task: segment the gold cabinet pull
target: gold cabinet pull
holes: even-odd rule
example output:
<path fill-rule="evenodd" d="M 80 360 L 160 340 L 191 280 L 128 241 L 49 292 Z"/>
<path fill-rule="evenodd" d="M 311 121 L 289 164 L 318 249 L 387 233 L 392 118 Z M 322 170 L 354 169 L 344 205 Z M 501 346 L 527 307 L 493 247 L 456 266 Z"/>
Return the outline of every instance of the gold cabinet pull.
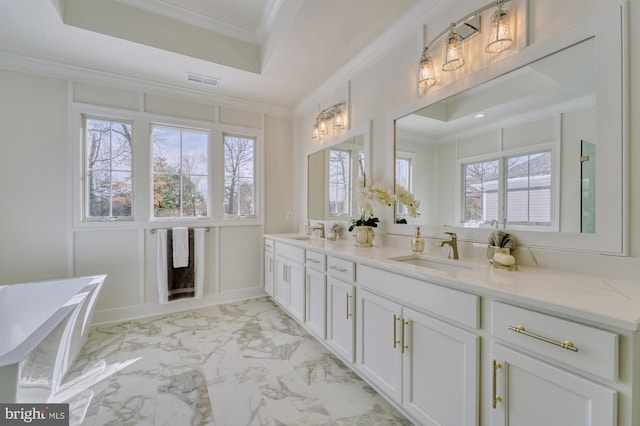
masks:
<path fill-rule="evenodd" d="M 393 346 L 394 350 L 397 346 L 397 345 L 401 343 L 400 340 L 397 339 L 397 324 L 396 326 L 397 321 L 400 321 L 401 319 L 400 317 L 394 314 L 393 317 Z"/>
<path fill-rule="evenodd" d="M 347 320 L 351 318 L 352 317 L 352 313 L 350 311 L 350 300 L 352 297 L 353 296 L 349 293 L 347 293 L 346 296 L 346 318 Z"/>
<path fill-rule="evenodd" d="M 320 261 L 316 259 L 310 258 L 305 259 L 310 262 L 318 264 L 319 262 L 320 264 Z"/>
<path fill-rule="evenodd" d="M 513 332 L 525 335 L 551 344 L 573 352 L 578 352 L 578 348 L 574 346 L 572 342 L 568 340 L 563 341 L 563 342 L 552 339 L 527 331 L 523 325 L 519 325 L 517 326 L 508 326 L 508 329 Z"/>
<path fill-rule="evenodd" d="M 497 403 L 502 401 L 501 397 L 497 395 L 496 379 L 497 371 L 499 368 L 503 368 L 501 364 L 495 360 L 493 360 L 492 363 L 492 408 L 495 409 L 497 408 Z"/>
<path fill-rule="evenodd" d="M 341 267 L 335 266 L 331 265 L 333 266 L 330 266 L 330 269 L 337 270 L 335 271 L 341 272 L 345 272 L 348 270 L 346 269 Z"/>
<path fill-rule="evenodd" d="M 408 326 L 410 321 L 404 320 L 402 322 L 402 330 L 401 334 L 402 344 L 401 349 L 402 347 L 402 353 L 406 352 L 404 351 L 410 348 L 409 347 L 409 346 L 405 344 L 405 326 Z"/>

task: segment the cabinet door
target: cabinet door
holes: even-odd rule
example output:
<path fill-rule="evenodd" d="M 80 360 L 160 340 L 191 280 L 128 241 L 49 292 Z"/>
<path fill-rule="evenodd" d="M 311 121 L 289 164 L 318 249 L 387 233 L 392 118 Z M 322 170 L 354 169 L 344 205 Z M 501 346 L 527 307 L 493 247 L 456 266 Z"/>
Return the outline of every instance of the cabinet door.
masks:
<path fill-rule="evenodd" d="M 357 367 L 360 372 L 381 390 L 398 403 L 401 403 L 402 381 L 401 367 L 402 359 L 401 324 L 402 307 L 398 304 L 364 290 L 358 290 L 356 308 L 357 316 L 356 322 L 357 348 Z"/>
<path fill-rule="evenodd" d="M 404 308 L 401 336 L 403 351 L 402 369 L 403 373 L 403 407 L 423 425 L 449 425 L 474 426 L 478 424 L 479 418 L 478 388 L 479 364 L 479 337 L 473 334 L 408 308 Z"/>
<path fill-rule="evenodd" d="M 324 340 L 326 337 L 326 277 L 324 273 L 315 270 L 307 269 L 306 308 L 306 324 L 308 329 L 319 338 Z"/>
<path fill-rule="evenodd" d="M 275 290 L 274 299 L 284 307 L 288 307 L 289 305 L 288 265 L 286 259 L 276 256 L 275 261 Z"/>
<path fill-rule="evenodd" d="M 274 294 L 274 279 L 275 263 L 274 254 L 270 252 L 265 252 L 264 259 L 264 283 L 265 291 L 268 295 L 273 296 Z"/>
<path fill-rule="evenodd" d="M 355 292 L 354 286 L 334 278 L 327 278 L 328 288 L 328 330 L 327 343 L 336 353 L 349 362 L 353 363 L 354 359 L 354 303 L 353 296 Z"/>
<path fill-rule="evenodd" d="M 301 322 L 304 322 L 305 318 L 305 281 L 304 266 L 301 265 L 294 262 L 289 262 L 288 267 L 287 278 L 289 286 L 289 300 L 288 309 L 293 316 Z"/>
<path fill-rule="evenodd" d="M 540 425 L 551 426 L 579 426 L 590 425 L 613 426 L 617 424 L 617 392 L 559 368 L 496 344 L 491 346 L 493 358 L 490 365 L 494 386 L 491 390 L 493 394 L 487 399 L 492 403 L 495 397 L 499 398 L 491 409 L 492 426 L 511 425 L 534 426 Z M 497 363 L 494 369 L 493 360 Z"/>

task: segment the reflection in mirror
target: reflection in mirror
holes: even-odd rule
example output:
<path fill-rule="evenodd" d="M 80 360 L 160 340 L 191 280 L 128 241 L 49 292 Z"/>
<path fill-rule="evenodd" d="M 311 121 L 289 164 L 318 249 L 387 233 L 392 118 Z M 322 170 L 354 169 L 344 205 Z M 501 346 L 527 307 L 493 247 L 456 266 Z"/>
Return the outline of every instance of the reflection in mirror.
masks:
<path fill-rule="evenodd" d="M 357 188 L 358 179 L 364 176 L 365 166 L 365 159 L 364 134 L 359 134 L 343 142 L 312 154 L 308 156 L 308 219 L 313 220 L 347 220 L 351 217 L 356 216 L 358 207 L 355 198 L 353 188 Z"/>
<path fill-rule="evenodd" d="M 397 184 L 406 188 L 422 201 L 420 218 L 407 218 L 405 206 L 399 205 L 396 215 L 411 224 L 460 226 L 474 228 L 505 227 L 524 230 L 595 233 L 595 182 L 596 120 L 595 43 L 593 37 L 483 84 L 426 107 L 396 121 L 395 179 Z"/>

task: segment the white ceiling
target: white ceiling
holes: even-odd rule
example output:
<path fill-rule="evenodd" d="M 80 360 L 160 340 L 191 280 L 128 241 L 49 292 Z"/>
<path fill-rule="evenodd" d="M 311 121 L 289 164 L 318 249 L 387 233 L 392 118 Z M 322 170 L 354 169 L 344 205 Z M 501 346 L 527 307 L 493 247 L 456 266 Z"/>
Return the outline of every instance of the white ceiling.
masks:
<path fill-rule="evenodd" d="M 280 0 L 0 0 L 0 65 L 2 65 L 2 53 L 40 59 L 90 70 L 147 80 L 158 83 L 291 108 L 322 83 L 347 64 L 351 58 L 377 38 L 384 30 L 411 10 L 421 0 Z M 203 86 L 186 80 L 186 71 L 221 79 L 217 88 Z"/>

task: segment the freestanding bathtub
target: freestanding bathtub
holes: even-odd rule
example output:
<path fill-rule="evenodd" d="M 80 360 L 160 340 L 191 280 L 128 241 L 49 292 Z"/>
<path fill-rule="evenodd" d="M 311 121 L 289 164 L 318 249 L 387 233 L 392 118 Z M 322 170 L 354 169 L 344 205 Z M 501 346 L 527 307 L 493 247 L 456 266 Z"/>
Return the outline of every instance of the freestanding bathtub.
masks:
<path fill-rule="evenodd" d="M 7 285 L 0 286 L 0 403 L 18 402 L 45 403 L 60 385 L 65 375 L 87 339 L 95 304 L 106 275 L 92 276 Z"/>

